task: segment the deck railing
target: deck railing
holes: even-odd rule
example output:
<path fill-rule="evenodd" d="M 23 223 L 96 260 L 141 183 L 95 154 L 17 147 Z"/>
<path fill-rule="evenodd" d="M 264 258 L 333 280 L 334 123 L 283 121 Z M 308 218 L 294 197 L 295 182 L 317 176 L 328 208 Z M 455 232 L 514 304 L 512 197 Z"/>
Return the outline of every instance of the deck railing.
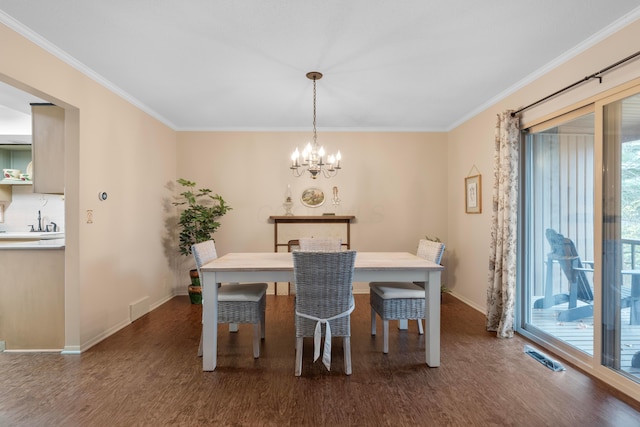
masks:
<path fill-rule="evenodd" d="M 622 270 L 633 270 L 640 269 L 640 240 L 628 239 L 621 239 L 622 261 Z"/>

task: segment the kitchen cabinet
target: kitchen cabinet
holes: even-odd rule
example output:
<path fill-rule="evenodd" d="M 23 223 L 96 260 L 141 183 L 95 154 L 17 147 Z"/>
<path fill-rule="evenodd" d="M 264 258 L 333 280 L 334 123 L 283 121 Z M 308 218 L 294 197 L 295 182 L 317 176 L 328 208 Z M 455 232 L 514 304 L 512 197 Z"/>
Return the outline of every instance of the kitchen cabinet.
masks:
<path fill-rule="evenodd" d="M 32 145 L 33 167 L 33 185 L 35 193 L 64 194 L 64 173 L 65 113 L 63 108 L 50 104 L 31 104 L 32 112 Z"/>
<path fill-rule="evenodd" d="M 0 202 L 11 202 L 12 200 L 12 190 L 11 186 L 7 185 L 0 185 Z"/>
<path fill-rule="evenodd" d="M 5 169 L 17 169 L 24 173 L 28 173 L 32 159 L 31 144 L 13 143 L 8 143 L 4 144 L 0 144 L 0 170 Z M 32 181 L 23 181 L 16 179 L 5 179 L 4 176 L 0 176 L 0 202 L 10 202 L 12 199 L 12 185 L 31 185 Z"/>

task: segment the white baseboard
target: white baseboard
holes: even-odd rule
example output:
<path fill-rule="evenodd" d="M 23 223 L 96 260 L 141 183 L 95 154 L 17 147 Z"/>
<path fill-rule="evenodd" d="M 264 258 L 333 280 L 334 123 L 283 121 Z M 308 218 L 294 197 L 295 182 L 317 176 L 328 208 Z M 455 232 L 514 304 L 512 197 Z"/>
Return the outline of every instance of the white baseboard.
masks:
<path fill-rule="evenodd" d="M 449 291 L 450 294 L 457 299 L 469 306 L 475 309 L 481 313 L 486 315 L 486 307 L 481 307 L 477 305 L 471 301 L 457 294 L 453 291 Z"/>
<path fill-rule="evenodd" d="M 149 297 L 146 296 L 134 302 L 129 305 L 130 318 L 130 322 L 133 322 L 146 314 L 150 311 Z"/>
<path fill-rule="evenodd" d="M 130 319 L 126 319 L 117 324 L 113 327 L 94 337 L 81 345 L 80 347 L 72 346 L 68 349 L 62 350 L 67 354 L 79 354 L 87 350 L 93 346 L 127 326 L 131 324 Z M 173 298 L 177 294 L 173 293 L 166 296 L 162 299 L 155 303 L 149 306 L 147 312 L 151 311 Z M 69 351 L 69 353 L 65 352 Z"/>
<path fill-rule="evenodd" d="M 163 304 L 175 297 L 177 294 L 174 293 L 174 294 L 167 295 L 166 297 L 151 305 L 150 306 L 149 311 L 153 311 L 154 310 Z"/>
<path fill-rule="evenodd" d="M 80 346 L 65 346 L 65 347 L 61 352 L 61 354 L 66 355 L 76 355 L 81 354 Z"/>
<path fill-rule="evenodd" d="M 80 351 L 83 352 L 110 336 L 127 326 L 131 324 L 128 318 L 120 322 L 111 328 L 96 336 L 81 345 Z"/>

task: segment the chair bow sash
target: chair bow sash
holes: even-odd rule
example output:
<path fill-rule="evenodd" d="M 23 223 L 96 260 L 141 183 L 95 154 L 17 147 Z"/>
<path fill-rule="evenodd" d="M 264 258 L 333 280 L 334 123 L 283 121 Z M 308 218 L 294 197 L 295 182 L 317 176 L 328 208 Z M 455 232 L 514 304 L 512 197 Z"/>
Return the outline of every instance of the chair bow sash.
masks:
<path fill-rule="evenodd" d="M 320 318 L 296 311 L 296 315 L 312 320 L 317 321 L 314 332 L 314 363 L 319 357 L 320 353 L 321 335 L 321 324 L 326 324 L 325 333 L 325 342 L 324 344 L 322 361 L 326 368 L 330 371 L 331 357 L 331 330 L 329 321 L 350 315 L 355 310 L 355 303 L 353 303 L 350 308 L 346 311 L 325 319 Z"/>

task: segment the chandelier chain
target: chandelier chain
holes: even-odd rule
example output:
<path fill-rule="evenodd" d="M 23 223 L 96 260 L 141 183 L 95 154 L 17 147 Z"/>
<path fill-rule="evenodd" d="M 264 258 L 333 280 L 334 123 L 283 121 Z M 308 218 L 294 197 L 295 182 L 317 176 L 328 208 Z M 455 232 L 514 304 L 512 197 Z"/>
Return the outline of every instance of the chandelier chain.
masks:
<path fill-rule="evenodd" d="M 316 121 L 316 79 L 314 76 L 313 81 L 313 132 L 314 144 L 317 144 L 317 140 Z"/>

